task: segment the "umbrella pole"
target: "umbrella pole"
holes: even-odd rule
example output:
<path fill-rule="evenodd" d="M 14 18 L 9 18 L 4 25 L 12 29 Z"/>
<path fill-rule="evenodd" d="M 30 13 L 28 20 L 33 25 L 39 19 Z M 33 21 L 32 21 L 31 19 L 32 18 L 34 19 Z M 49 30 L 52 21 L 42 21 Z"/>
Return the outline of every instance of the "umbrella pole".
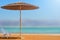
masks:
<path fill-rule="evenodd" d="M 21 36 L 22 33 L 22 18 L 21 9 L 20 12 L 20 38 L 22 35 Z"/>

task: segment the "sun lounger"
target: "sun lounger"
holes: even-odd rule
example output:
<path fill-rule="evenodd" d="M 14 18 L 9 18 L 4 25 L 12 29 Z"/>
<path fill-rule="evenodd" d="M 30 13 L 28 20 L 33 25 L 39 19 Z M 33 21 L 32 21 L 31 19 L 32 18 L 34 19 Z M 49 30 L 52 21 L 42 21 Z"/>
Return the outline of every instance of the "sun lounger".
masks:
<path fill-rule="evenodd" d="M 12 37 L 10 33 L 6 32 L 7 31 L 3 28 L 1 28 L 2 34 L 3 34 L 0 38 L 1 39 L 21 39 L 21 37 Z"/>
<path fill-rule="evenodd" d="M 21 37 L 0 37 L 0 39 L 21 39 Z"/>

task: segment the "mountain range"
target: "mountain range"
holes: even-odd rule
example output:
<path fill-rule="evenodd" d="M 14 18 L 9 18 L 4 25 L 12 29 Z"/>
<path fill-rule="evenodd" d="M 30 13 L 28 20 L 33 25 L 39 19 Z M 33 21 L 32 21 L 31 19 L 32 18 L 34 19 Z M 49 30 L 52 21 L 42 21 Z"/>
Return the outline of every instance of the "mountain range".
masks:
<path fill-rule="evenodd" d="M 23 26 L 59 26 L 60 24 L 60 22 L 58 21 L 46 21 L 38 20 L 40 21 L 36 20 L 23 20 L 22 23 Z M 1 25 L 6 26 L 19 26 L 20 24 L 20 22 L 18 21 L 0 21 L 0 25 L 3 26 Z"/>

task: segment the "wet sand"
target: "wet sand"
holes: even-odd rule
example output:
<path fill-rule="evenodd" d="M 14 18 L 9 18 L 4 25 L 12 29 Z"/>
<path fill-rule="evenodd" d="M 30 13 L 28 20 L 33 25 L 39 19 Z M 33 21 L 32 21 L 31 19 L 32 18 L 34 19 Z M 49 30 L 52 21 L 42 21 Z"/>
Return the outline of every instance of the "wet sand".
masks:
<path fill-rule="evenodd" d="M 22 39 L 0 39 L 1 40 L 60 40 L 60 34 L 22 34 Z M 11 34 L 11 36 L 15 37 L 19 37 L 19 34 Z M 3 34 L 0 35 L 1 37 L 2 35 Z"/>

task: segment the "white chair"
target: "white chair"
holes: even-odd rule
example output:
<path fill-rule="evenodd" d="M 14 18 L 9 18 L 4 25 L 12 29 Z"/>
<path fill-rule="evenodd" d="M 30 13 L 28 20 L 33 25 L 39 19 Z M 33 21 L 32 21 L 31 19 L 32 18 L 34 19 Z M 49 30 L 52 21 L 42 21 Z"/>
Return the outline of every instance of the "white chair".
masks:
<path fill-rule="evenodd" d="M 1 31 L 3 35 L 3 37 L 9 37 L 10 36 L 10 32 L 9 34 L 4 28 L 1 28 Z"/>

